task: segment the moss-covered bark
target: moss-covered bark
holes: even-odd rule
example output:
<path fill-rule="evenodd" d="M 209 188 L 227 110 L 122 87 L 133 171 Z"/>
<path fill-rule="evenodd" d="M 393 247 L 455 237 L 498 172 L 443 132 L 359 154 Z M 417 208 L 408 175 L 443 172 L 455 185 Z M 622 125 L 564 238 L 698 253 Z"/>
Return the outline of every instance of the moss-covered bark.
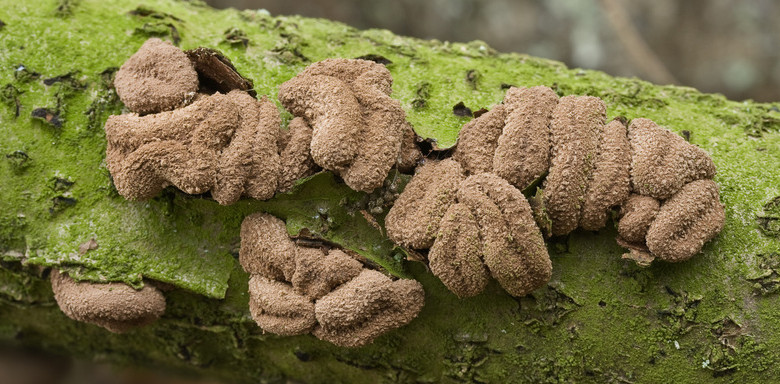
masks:
<path fill-rule="evenodd" d="M 780 281 L 780 203 L 780 104 L 734 102 L 686 88 L 654 85 L 635 79 L 613 78 L 598 72 L 566 69 L 562 64 L 517 54 L 498 54 L 483 43 L 454 44 L 397 37 L 384 30 L 359 31 L 333 22 L 292 17 L 272 17 L 261 11 L 215 11 L 193 2 L 167 0 L 138 2 L 70 0 L 25 2 L 0 0 L 0 257 L 0 337 L 7 342 L 124 363 L 164 366 L 246 382 L 294 380 L 309 382 L 416 382 L 461 381 L 502 382 L 631 382 L 774 381 L 780 371 L 780 297 L 775 292 Z M 112 72 L 150 36 L 165 36 L 187 50 L 201 45 L 218 48 L 231 58 L 240 72 L 253 79 L 258 93 L 275 96 L 278 86 L 309 63 L 329 57 L 383 56 L 395 79 L 394 91 L 419 135 L 435 138 L 443 148 L 454 143 L 459 127 L 470 119 L 452 112 L 459 101 L 474 111 L 501 102 L 506 85 L 550 85 L 561 95 L 586 93 L 606 100 L 609 116 L 647 117 L 678 132 L 713 155 L 728 219 L 723 233 L 691 261 L 680 264 L 658 263 L 644 269 L 621 259 L 613 228 L 594 233 L 580 231 L 549 244 L 554 270 L 550 284 L 523 299 L 510 298 L 495 284 L 476 298 L 458 300 L 419 263 L 409 262 L 360 214 L 375 208 L 377 197 L 351 192 L 326 173 L 302 183 L 294 193 L 266 202 L 245 201 L 230 207 L 172 191 L 145 204 L 125 201 L 115 193 L 104 165 L 105 138 L 101 127 L 109 114 L 122 111 L 110 84 Z M 240 219 L 259 209 L 287 218 L 291 234 L 304 229 L 356 250 L 396 274 L 414 277 L 424 284 L 428 301 L 420 316 L 409 325 L 379 338 L 372 346 L 343 350 L 309 336 L 283 337 L 262 334 L 248 315 L 245 274 L 237 266 L 235 255 Z M 100 328 L 71 321 L 58 311 L 42 271 L 54 265 L 87 280 L 117 280 L 140 285 L 142 277 L 167 282 L 168 311 L 156 325 L 123 335 L 112 335 Z M 79 245 L 94 238 L 99 248 L 79 253 Z"/>

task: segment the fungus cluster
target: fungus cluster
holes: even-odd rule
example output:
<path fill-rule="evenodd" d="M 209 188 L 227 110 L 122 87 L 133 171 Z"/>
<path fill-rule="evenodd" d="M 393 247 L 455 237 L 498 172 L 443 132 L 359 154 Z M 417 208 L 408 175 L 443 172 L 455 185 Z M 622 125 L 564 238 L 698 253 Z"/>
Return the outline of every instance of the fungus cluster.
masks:
<path fill-rule="evenodd" d="M 298 122 L 290 125 L 289 130 L 282 130 L 278 109 L 266 96 L 257 101 L 244 89 L 221 88 L 225 93 L 203 93 L 211 88 L 199 83 L 199 77 L 208 79 L 208 74 L 199 74 L 195 68 L 210 68 L 221 62 L 228 72 L 233 68 L 198 49 L 191 57 L 169 43 L 150 38 L 117 72 L 115 86 L 120 98 L 133 113 L 111 116 L 105 124 L 107 143 L 106 163 L 119 193 L 127 199 L 141 200 L 153 197 L 170 184 L 189 194 L 210 193 L 221 204 L 232 204 L 243 196 L 264 200 L 273 196 L 275 192 L 289 189 L 295 180 L 316 172 L 316 166 L 310 159 L 307 145 L 301 144 L 312 136 L 309 128 Z M 193 60 L 208 60 L 209 66 Z"/>
<path fill-rule="evenodd" d="M 417 316 L 424 303 L 424 292 L 421 284 L 414 280 L 393 280 L 380 272 L 364 268 L 362 263 L 341 250 L 333 248 L 326 252 L 319 248 L 310 248 L 295 244 L 289 237 L 284 222 L 276 217 L 263 213 L 256 213 L 244 218 L 241 229 L 241 244 L 239 260 L 242 266 L 251 276 L 249 284 L 250 302 L 250 311 L 257 324 L 265 331 L 281 335 L 297 335 L 310 333 L 319 338 L 340 346 L 355 347 L 370 343 L 379 335 L 408 323 Z"/>
<path fill-rule="evenodd" d="M 395 165 L 400 169 L 412 169 L 421 155 L 415 144 L 415 135 L 399 102 L 390 97 L 392 81 L 391 73 L 382 65 L 372 61 L 356 59 L 327 59 L 311 65 L 292 79 L 281 85 L 278 98 L 284 106 L 313 130 L 310 148 L 312 158 L 316 164 L 341 176 L 349 187 L 358 191 L 370 192 L 381 186 L 390 169 Z"/>
<path fill-rule="evenodd" d="M 430 248 L 429 261 L 431 270 L 452 291 L 460 297 L 474 296 L 484 290 L 490 275 L 512 295 L 523 296 L 547 282 L 551 275 L 552 267 L 542 235 L 534 221 L 529 203 L 520 191 L 496 174 L 484 172 L 466 176 L 460 164 L 451 158 L 440 161 L 430 161 L 419 167 L 416 173 L 387 215 L 385 222 L 389 238 L 402 245 L 413 248 Z"/>
<path fill-rule="evenodd" d="M 141 289 L 137 290 L 123 283 L 104 283 L 78 282 L 56 270 L 52 270 L 50 277 L 55 299 L 62 312 L 72 319 L 79 321 L 97 325 L 115 333 L 122 333 L 137 327 L 147 325 L 155 321 L 165 312 L 166 304 L 163 294 L 157 289 L 147 284 Z"/>

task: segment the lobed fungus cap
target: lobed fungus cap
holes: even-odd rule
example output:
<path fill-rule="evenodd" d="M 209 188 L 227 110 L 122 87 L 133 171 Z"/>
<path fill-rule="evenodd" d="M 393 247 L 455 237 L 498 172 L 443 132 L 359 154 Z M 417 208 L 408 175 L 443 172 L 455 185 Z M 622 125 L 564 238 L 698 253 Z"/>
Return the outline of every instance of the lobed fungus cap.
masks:
<path fill-rule="evenodd" d="M 141 114 L 156 113 L 184 106 L 194 97 L 198 87 L 198 76 L 190 60 L 184 52 L 170 43 L 156 38 L 151 38 L 144 43 L 139 50 L 124 63 L 116 73 L 114 84 L 121 100 L 131 111 Z"/>
<path fill-rule="evenodd" d="M 164 296 L 159 290 L 147 284 L 140 291 L 122 283 L 102 283 L 78 282 L 56 270 L 52 270 L 50 278 L 56 302 L 64 314 L 72 319 L 97 325 L 115 333 L 123 333 L 137 327 L 144 326 L 156 321 L 165 311 L 166 305 Z"/>

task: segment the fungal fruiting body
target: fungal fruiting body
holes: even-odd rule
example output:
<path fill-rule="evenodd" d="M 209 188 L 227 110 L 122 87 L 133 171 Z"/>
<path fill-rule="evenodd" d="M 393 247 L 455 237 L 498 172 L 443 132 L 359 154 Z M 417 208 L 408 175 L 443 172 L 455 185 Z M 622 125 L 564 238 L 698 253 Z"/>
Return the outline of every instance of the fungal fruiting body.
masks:
<path fill-rule="evenodd" d="M 166 305 L 165 298 L 159 290 L 147 284 L 142 289 L 137 290 L 123 283 L 104 283 L 78 282 L 56 270 L 52 270 L 50 278 L 55 299 L 62 312 L 72 319 L 100 326 L 114 333 L 122 333 L 138 327 L 147 325 L 157 320 L 165 311 Z"/>
<path fill-rule="evenodd" d="M 491 275 L 511 294 L 521 296 L 546 283 L 551 275 L 552 267 L 542 235 L 535 223 L 528 202 L 519 190 L 493 173 L 479 173 L 466 177 L 461 166 L 453 158 L 440 161 L 429 161 L 418 168 L 417 172 L 389 212 L 385 221 L 389 237 L 401 245 L 414 248 L 430 248 L 429 258 L 431 270 L 452 291 L 462 297 L 474 296 L 484 289 Z"/>
<path fill-rule="evenodd" d="M 115 85 L 120 98 L 133 113 L 110 116 L 105 125 L 107 141 L 106 163 L 118 192 L 127 199 L 142 200 L 156 196 L 165 186 L 172 185 L 189 194 L 211 193 L 213 198 L 221 204 L 232 204 L 243 196 L 264 200 L 273 196 L 277 190 L 287 191 L 297 179 L 314 173 L 317 169 L 310 157 L 307 142 L 311 134 L 300 124 L 292 124 L 289 132 L 281 129 L 281 120 L 276 107 L 266 96 L 258 100 L 242 90 L 234 89 L 226 93 L 194 94 L 200 88 L 194 65 L 183 51 L 158 39 L 150 39 L 118 70 Z"/>
<path fill-rule="evenodd" d="M 462 127 L 452 159 L 427 163 L 420 167 L 386 217 L 388 236 L 401 245 L 412 248 L 429 248 L 430 269 L 458 296 L 472 296 L 481 292 L 490 274 L 512 295 L 523 295 L 547 282 L 551 274 L 550 262 L 539 228 L 548 236 L 568 234 L 577 228 L 597 231 L 605 226 L 613 208 L 622 207 L 618 242 L 648 260 L 683 261 L 698 253 L 704 244 L 719 234 L 725 219 L 716 184 L 711 180 L 716 169 L 707 153 L 647 119 L 634 119 L 629 126 L 621 117 L 606 123 L 606 105 L 599 98 L 587 96 L 567 96 L 560 98 L 549 88 L 540 86 L 531 88 L 509 88 L 503 103 Z M 541 182 L 533 212 L 521 192 Z"/>
<path fill-rule="evenodd" d="M 418 315 L 424 303 L 424 292 L 420 283 L 414 280 L 393 280 L 380 272 L 365 268 L 362 263 L 339 249 L 324 250 L 297 245 L 288 237 L 284 221 L 265 213 L 256 213 L 246 217 L 241 228 L 241 244 L 239 259 L 242 266 L 251 276 L 249 286 L 251 316 L 264 331 L 282 335 L 295 335 L 311 333 L 317 337 L 340 346 L 355 347 L 370 343 L 378 336 L 408 323 Z"/>
<path fill-rule="evenodd" d="M 323 168 L 335 172 L 343 178 L 346 184 L 355 190 L 369 192 L 381 186 L 390 169 L 396 164 L 401 168 L 409 168 L 415 164 L 420 155 L 414 144 L 414 133 L 399 102 L 390 97 L 392 81 L 390 73 L 384 66 L 371 61 L 356 59 L 327 59 L 311 65 L 292 79 L 281 85 L 279 92 L 279 100 L 294 116 L 299 117 L 312 129 L 311 154 L 313 161 Z"/>

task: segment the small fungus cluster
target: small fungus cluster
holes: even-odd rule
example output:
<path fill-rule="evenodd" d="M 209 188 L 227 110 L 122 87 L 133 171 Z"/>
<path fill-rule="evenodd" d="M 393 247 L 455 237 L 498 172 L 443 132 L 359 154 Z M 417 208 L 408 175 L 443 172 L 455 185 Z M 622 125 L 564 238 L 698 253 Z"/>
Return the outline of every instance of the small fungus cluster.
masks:
<path fill-rule="evenodd" d="M 539 228 L 547 237 L 566 235 L 578 228 L 597 230 L 604 227 L 613 208 L 622 206 L 618 242 L 632 251 L 629 257 L 645 264 L 656 257 L 673 262 L 688 260 L 721 231 L 725 219 L 716 184 L 711 180 L 716 169 L 707 153 L 647 119 L 634 119 L 629 126 L 621 117 L 606 123 L 606 105 L 599 98 L 588 96 L 567 96 L 559 98 L 550 88 L 540 86 L 531 88 L 510 88 L 502 104 L 465 125 L 460 132 L 454 158 L 421 166 L 386 218 L 388 235 L 399 244 L 413 248 L 430 248 L 429 259 L 431 270 L 458 296 L 473 296 L 486 285 L 487 269 L 511 295 L 524 295 L 550 278 L 549 261 Z M 522 192 L 540 183 L 532 210 Z"/>
<path fill-rule="evenodd" d="M 530 206 L 522 192 L 494 173 L 485 172 L 473 174 L 467 177 L 461 165 L 452 158 L 439 161 L 430 161 L 419 167 L 416 173 L 387 215 L 385 222 L 389 238 L 402 245 L 413 248 L 430 248 L 429 259 L 430 268 L 452 292 L 461 297 L 473 296 L 483 291 L 491 275 L 512 295 L 523 296 L 547 282 L 551 278 L 552 267 L 542 235 L 534 220 Z"/>
<path fill-rule="evenodd" d="M 213 198 L 221 204 L 232 204 L 243 196 L 264 200 L 290 188 L 297 179 L 314 173 L 317 169 L 309 155 L 308 146 L 301 143 L 311 138 L 311 130 L 299 122 L 290 125 L 289 130 L 282 130 L 278 108 L 266 97 L 257 100 L 244 89 L 230 89 L 212 81 L 205 87 L 200 83 L 197 68 L 213 68 L 214 63 L 224 63 L 198 49 L 191 57 L 169 43 L 150 38 L 117 72 L 115 86 L 120 98 L 133 113 L 111 116 L 105 124 L 107 147 L 106 162 L 117 189 L 122 196 L 132 200 L 142 200 L 156 196 L 165 186 L 172 185 L 189 194 L 211 193 Z M 202 93 L 216 87 L 227 93 Z M 222 68 L 233 68 L 224 64 Z"/>
<path fill-rule="evenodd" d="M 65 315 L 75 320 L 97 325 L 115 333 L 122 333 L 137 327 L 147 325 L 155 321 L 165 312 L 166 304 L 163 294 L 157 289 L 147 283 L 142 289 L 137 290 L 123 283 L 104 283 L 78 282 L 56 270 L 52 270 L 50 278 L 56 302 Z"/>
<path fill-rule="evenodd" d="M 281 85 L 279 92 L 279 101 L 295 116 L 303 119 L 303 123 L 312 127 L 311 156 L 316 164 L 341 176 L 349 187 L 358 191 L 370 192 L 381 186 L 390 169 L 395 165 L 401 170 L 409 170 L 415 166 L 420 154 L 415 144 L 415 135 L 399 102 L 391 98 L 392 76 L 385 66 L 372 61 L 357 59 L 327 59 L 311 65 L 292 79 Z"/>
<path fill-rule="evenodd" d="M 424 292 L 421 284 L 414 280 L 403 279 L 394 281 L 383 273 L 365 268 L 362 263 L 341 250 L 333 248 L 326 252 L 320 248 L 310 248 L 296 244 L 289 238 L 284 221 L 265 213 L 256 213 L 244 218 L 241 229 L 241 244 L 239 260 L 243 268 L 251 275 L 249 286 L 251 315 L 263 330 L 280 335 L 297 335 L 310 333 L 319 338 L 340 346 L 355 347 L 370 343 L 381 334 L 409 323 L 420 311 L 424 303 Z"/>

